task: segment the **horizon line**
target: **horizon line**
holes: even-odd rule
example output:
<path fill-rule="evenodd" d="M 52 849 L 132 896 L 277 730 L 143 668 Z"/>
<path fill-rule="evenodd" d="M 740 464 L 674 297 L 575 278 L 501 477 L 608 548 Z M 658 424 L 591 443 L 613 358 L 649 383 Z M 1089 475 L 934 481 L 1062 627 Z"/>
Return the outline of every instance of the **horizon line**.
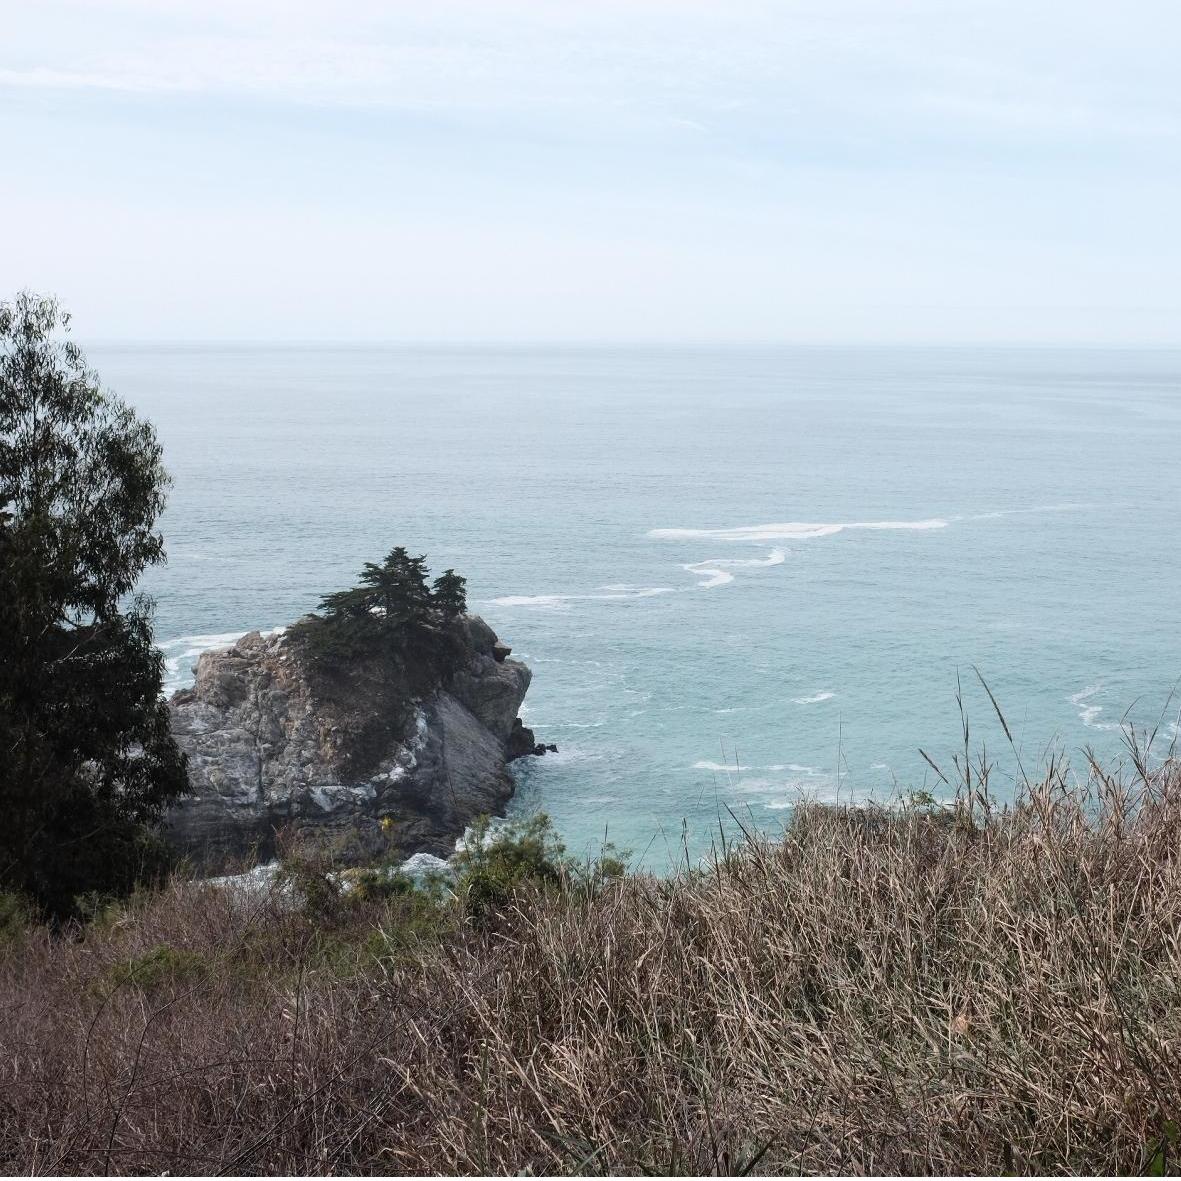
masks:
<path fill-rule="evenodd" d="M 85 347 L 200 347 L 204 346 L 272 348 L 380 348 L 414 350 L 555 350 L 662 349 L 691 351 L 765 349 L 825 350 L 830 349 L 877 349 L 955 351 L 972 349 L 1024 351 L 1070 350 L 1167 352 L 1181 350 L 1181 339 L 1171 342 L 1084 341 L 1068 340 L 1023 341 L 1004 340 L 988 341 L 807 340 L 775 339 L 720 339 L 690 340 L 679 338 L 440 338 L 355 337 L 141 336 L 70 336 Z"/>

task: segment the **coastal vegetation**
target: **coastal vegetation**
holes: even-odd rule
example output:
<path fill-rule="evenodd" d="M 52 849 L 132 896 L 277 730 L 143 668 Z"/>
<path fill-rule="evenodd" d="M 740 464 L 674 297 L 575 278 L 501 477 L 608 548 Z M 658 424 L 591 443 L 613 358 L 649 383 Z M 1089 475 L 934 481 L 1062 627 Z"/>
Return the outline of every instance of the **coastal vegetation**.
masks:
<path fill-rule="evenodd" d="M 325 668 L 340 668 L 352 660 L 371 656 L 376 651 L 387 653 L 403 666 L 437 663 L 445 627 L 466 612 L 466 580 L 450 569 L 430 583 L 425 555 L 413 556 L 402 546 L 392 549 L 381 564 L 365 563 L 357 586 L 327 594 L 321 599 L 319 612 L 308 615 L 291 629 L 291 637 L 313 663 Z"/>
<path fill-rule="evenodd" d="M 152 602 L 143 596 L 130 597 L 143 570 L 164 560 L 163 541 L 156 527 L 168 485 L 154 428 L 101 386 L 68 334 L 69 317 L 54 300 L 25 293 L 0 306 L 0 808 L 0 888 L 17 891 L 57 922 L 76 914 L 86 894 L 124 892 L 163 869 L 162 849 L 150 834 L 152 825 L 186 786 L 185 761 L 170 733 L 167 708 L 161 696 L 162 658 L 152 641 Z"/>
<path fill-rule="evenodd" d="M 380 564 L 366 563 L 355 586 L 323 595 L 317 612 L 307 615 L 288 630 L 291 649 L 313 675 L 318 696 L 354 711 L 371 713 L 376 730 L 362 746 L 356 770 L 366 765 L 367 751 L 380 749 L 392 733 L 404 733 L 412 721 L 414 700 L 435 690 L 462 662 L 467 647 L 456 625 L 466 610 L 466 580 L 450 569 L 431 583 L 425 555 L 413 556 L 402 546 L 392 549 Z M 358 691 L 381 703 L 379 710 L 360 711 L 357 700 Z"/>
<path fill-rule="evenodd" d="M 255 889 L 180 882 L 102 911 L 67 940 L 10 915 L 0 973 L 0 1163 L 6 1172 L 365 1173 L 1170 1173 L 1178 1170 L 1181 1070 L 1181 767 L 1151 759 L 1135 741 L 1126 774 L 1092 764 L 1082 782 L 1060 761 L 1001 806 L 987 766 L 971 765 L 953 802 L 906 798 L 890 807 L 833 808 L 801 801 L 781 836 L 720 837 L 713 858 L 666 878 L 568 857 L 543 821 L 471 842 L 452 879 L 422 884 L 380 871 L 349 877 L 307 862 Z"/>

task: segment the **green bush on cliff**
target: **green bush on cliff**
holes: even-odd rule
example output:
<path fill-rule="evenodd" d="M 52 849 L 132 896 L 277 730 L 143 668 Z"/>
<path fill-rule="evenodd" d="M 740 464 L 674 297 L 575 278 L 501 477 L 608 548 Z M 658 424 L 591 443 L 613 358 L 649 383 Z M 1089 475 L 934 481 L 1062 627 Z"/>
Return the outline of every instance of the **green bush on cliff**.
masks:
<path fill-rule="evenodd" d="M 159 868 L 158 850 L 144 839 L 149 827 L 186 786 L 185 761 L 171 736 L 167 708 L 161 697 L 162 657 L 153 644 L 150 600 L 128 597 L 145 568 L 163 561 L 163 543 L 156 526 L 168 483 L 154 429 L 101 386 L 76 345 L 67 339 L 69 317 L 54 300 L 26 293 L 0 306 L 0 753 L 0 889 L 18 890 L 56 920 L 76 913 L 75 898 L 90 891 L 119 894 Z"/>

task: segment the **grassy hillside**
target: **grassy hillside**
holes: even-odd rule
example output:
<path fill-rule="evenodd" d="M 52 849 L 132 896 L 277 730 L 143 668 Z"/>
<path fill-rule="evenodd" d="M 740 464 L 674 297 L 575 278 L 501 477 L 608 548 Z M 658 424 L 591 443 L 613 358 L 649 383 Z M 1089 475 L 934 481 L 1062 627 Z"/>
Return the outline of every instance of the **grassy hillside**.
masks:
<path fill-rule="evenodd" d="M 972 781 L 951 808 L 914 803 L 894 810 L 800 807 L 784 837 L 720 851 L 715 864 L 669 881 L 564 865 L 541 827 L 468 859 L 455 900 L 436 899 L 371 878 L 345 896 L 311 864 L 293 865 L 302 904 L 282 884 L 254 896 L 184 883 L 99 916 L 78 939 L 53 939 L 9 916 L 0 979 L 0 1163 L 6 1172 L 586 1172 L 732 1172 L 949 1173 L 1174 1171 L 1181 1109 L 1181 767 L 1149 769 L 1120 780 L 1093 769 L 1083 785 L 1056 767 L 1009 811 L 988 806 Z"/>

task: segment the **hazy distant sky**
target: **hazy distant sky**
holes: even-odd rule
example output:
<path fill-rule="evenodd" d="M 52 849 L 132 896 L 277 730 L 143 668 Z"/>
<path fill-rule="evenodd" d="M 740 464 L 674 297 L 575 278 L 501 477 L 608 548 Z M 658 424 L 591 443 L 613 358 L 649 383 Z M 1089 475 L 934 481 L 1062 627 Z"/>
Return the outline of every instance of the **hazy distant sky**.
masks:
<path fill-rule="evenodd" d="M 1181 7 L 1173 0 L 617 0 L 72 0 L 4 0 L 0 5 L 0 290 L 52 289 L 73 308 L 80 337 L 468 340 L 579 340 L 1181 343 Z"/>

